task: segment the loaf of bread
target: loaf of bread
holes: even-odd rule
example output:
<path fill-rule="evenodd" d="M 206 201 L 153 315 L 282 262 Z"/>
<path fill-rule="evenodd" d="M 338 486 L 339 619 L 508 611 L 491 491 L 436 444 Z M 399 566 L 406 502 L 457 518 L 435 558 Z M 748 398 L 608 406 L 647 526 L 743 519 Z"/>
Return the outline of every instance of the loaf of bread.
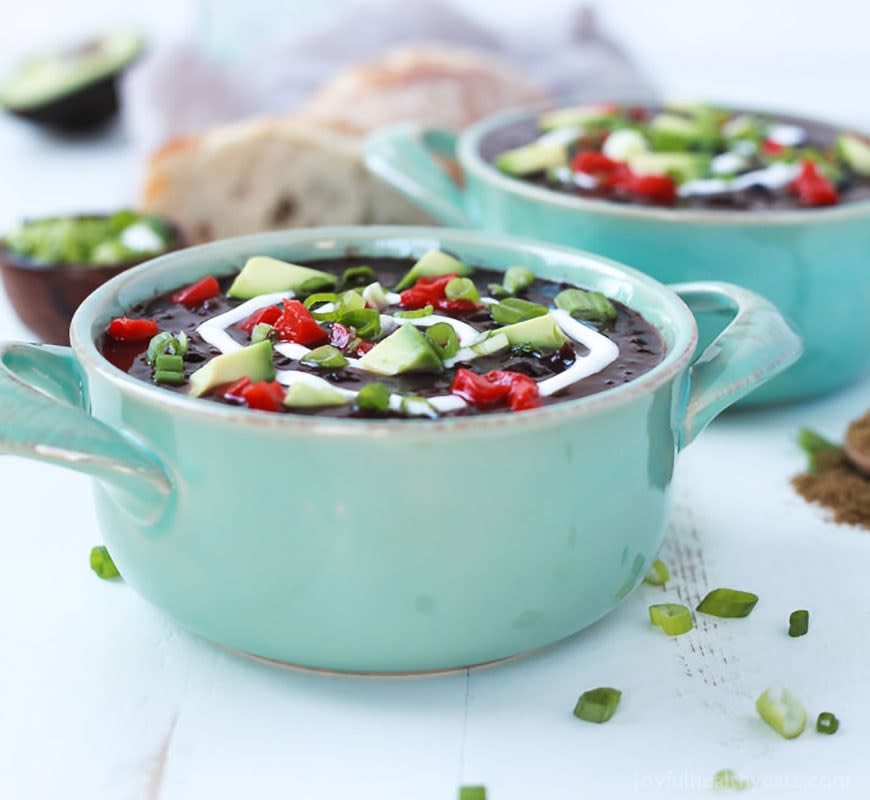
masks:
<path fill-rule="evenodd" d="M 141 205 L 177 221 L 193 243 L 266 230 L 333 224 L 420 223 L 430 221 L 422 211 L 368 173 L 360 156 L 363 135 L 383 125 L 412 120 L 434 127 L 458 129 L 498 109 L 542 101 L 547 95 L 498 59 L 462 48 L 439 45 L 421 45 L 389 51 L 381 60 L 345 70 L 296 113 L 285 117 L 260 118 L 222 126 L 211 131 L 170 141 L 154 154 L 149 162 Z"/>

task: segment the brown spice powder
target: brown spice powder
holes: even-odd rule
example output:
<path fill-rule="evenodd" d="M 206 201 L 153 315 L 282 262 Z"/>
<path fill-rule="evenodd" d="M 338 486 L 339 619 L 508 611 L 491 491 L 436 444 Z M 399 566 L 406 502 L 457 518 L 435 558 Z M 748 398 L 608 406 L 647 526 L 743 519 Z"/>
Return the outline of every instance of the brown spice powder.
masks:
<path fill-rule="evenodd" d="M 833 511 L 834 521 L 858 526 L 870 530 L 870 480 L 856 469 L 841 450 L 829 450 L 816 454 L 817 472 L 800 474 L 792 479 L 792 483 L 797 492 L 808 501 L 819 504 Z M 870 453 L 870 412 L 850 426 L 850 440 L 863 452 Z M 855 428 L 859 430 L 860 436 L 856 442 Z"/>

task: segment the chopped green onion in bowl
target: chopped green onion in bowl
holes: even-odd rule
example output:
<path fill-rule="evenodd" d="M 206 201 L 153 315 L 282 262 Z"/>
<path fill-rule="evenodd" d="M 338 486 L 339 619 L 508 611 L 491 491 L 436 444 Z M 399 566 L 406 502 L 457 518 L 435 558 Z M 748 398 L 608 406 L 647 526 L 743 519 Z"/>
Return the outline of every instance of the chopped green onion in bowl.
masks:
<path fill-rule="evenodd" d="M 555 298 L 555 305 L 575 317 L 590 321 L 610 321 L 615 319 L 617 315 L 616 309 L 603 293 L 595 291 L 587 291 L 575 288 L 562 290 Z"/>
<path fill-rule="evenodd" d="M 621 699 L 621 691 L 613 688 L 605 687 L 601 687 L 585 691 L 580 695 L 573 712 L 574 716 L 582 720 L 595 723 L 603 723 L 611 719 L 616 711 Z"/>
<path fill-rule="evenodd" d="M 753 593 L 726 588 L 718 588 L 711 591 L 707 595 L 696 608 L 698 612 L 723 618 L 740 618 L 748 616 L 752 611 L 760 598 Z"/>

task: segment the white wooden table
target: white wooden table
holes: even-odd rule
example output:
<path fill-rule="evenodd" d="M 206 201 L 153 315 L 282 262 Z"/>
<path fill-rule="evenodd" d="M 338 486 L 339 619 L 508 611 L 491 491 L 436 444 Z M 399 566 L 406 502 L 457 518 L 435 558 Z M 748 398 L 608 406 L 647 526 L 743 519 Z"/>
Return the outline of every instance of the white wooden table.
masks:
<path fill-rule="evenodd" d="M 23 460 L 0 458 L 3 548 L 0 568 L 0 798 L 264 798 L 376 800 L 443 800 L 455 797 L 459 784 L 485 783 L 491 800 L 571 800 L 589 797 L 709 797 L 713 773 L 728 766 L 752 781 L 757 797 L 867 797 L 870 790 L 867 746 L 870 741 L 870 603 L 867 598 L 870 533 L 831 524 L 792 492 L 787 479 L 803 465 L 793 435 L 805 423 L 837 438 L 848 420 L 870 406 L 870 380 L 829 399 L 776 410 L 734 413 L 719 421 L 682 455 L 677 474 L 673 520 L 663 554 L 674 576 L 666 591 L 644 585 L 607 619 L 556 648 L 504 666 L 429 679 L 375 680 L 328 677 L 282 670 L 243 660 L 186 633 L 120 583 L 103 583 L 88 569 L 88 549 L 100 541 L 86 479 Z M 137 171 L 120 138 L 64 146 L 4 121 L 0 125 L 0 220 L 4 227 L 23 212 L 100 208 L 131 201 Z M 691 604 L 717 585 L 754 590 L 762 599 L 749 619 L 728 621 L 699 618 L 699 629 L 677 639 L 668 638 L 648 625 L 646 605 L 671 599 Z M 770 684 L 786 684 L 804 701 L 812 717 L 828 709 L 842 719 L 839 734 L 825 738 L 810 728 L 798 741 L 781 740 L 754 715 L 754 699 Z M 601 727 L 575 720 L 570 713 L 580 691 L 601 685 L 622 688 L 623 702 L 613 720 Z M 810 635 L 792 640 L 786 634 L 788 614 L 799 607 L 811 610 Z M 0 339 L 26 336 L 0 295 Z"/>

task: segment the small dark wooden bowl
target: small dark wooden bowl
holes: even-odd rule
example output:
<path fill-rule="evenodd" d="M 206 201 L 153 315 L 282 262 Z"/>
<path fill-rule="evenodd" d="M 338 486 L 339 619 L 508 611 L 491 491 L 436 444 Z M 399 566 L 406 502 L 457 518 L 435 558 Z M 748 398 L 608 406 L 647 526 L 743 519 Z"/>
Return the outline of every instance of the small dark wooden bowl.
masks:
<path fill-rule="evenodd" d="M 4 240 L 0 239 L 0 271 L 5 289 L 20 320 L 42 341 L 49 344 L 68 345 L 70 321 L 81 302 L 96 289 L 114 276 L 155 256 L 114 264 L 100 266 L 38 263 L 10 252 L 6 247 Z M 178 226 L 168 224 L 175 237 L 175 244 L 163 252 L 171 252 L 187 245 Z M 103 216 L 88 214 L 79 218 Z"/>

